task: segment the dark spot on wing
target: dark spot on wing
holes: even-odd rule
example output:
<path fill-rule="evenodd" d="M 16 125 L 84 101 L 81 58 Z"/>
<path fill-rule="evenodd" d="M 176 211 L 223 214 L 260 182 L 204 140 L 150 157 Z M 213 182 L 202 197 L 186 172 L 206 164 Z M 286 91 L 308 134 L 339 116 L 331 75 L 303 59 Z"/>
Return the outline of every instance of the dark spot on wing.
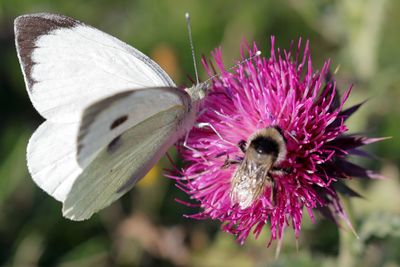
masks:
<path fill-rule="evenodd" d="M 77 149 L 79 155 L 79 152 L 83 149 L 84 145 L 80 143 L 79 142 Z"/>
<path fill-rule="evenodd" d="M 66 16 L 42 13 L 44 14 L 35 14 L 20 16 L 14 21 L 17 49 L 26 78 L 26 82 L 30 90 L 35 81 L 34 81 L 31 75 L 32 69 L 35 63 L 32 59 L 32 55 L 33 51 L 36 47 L 36 42 L 39 37 L 47 34 L 53 30 L 60 28 L 71 28 L 82 23 Z"/>
<path fill-rule="evenodd" d="M 110 153 L 113 153 L 119 149 L 122 144 L 121 136 L 119 135 L 110 142 L 107 147 L 107 151 Z"/>
<path fill-rule="evenodd" d="M 110 128 L 111 130 L 117 127 L 122 124 L 128 119 L 128 115 L 124 115 L 120 117 L 113 121 L 113 122 L 110 126 Z"/>

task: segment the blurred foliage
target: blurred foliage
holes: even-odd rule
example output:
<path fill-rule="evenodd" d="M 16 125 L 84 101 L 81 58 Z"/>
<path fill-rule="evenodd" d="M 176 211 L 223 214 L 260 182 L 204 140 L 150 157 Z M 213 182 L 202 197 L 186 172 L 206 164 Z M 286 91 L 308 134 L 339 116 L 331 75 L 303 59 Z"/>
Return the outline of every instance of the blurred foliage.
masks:
<path fill-rule="evenodd" d="M 400 0 L 255 0 L 245 1 L 227 0 L 223 1 L 201 0 L 184 1 L 178 0 L 80 0 L 0 0 L 0 212 L 0 266 L 240 266 L 382 266 L 391 267 L 400 266 L 400 185 L 399 181 L 400 143 L 398 139 L 400 115 L 400 53 Z M 379 155 L 379 159 L 364 159 L 361 164 L 380 171 L 389 179 L 372 182 L 353 180 L 348 183 L 366 198 L 353 198 L 345 204 L 360 238 L 358 239 L 344 226 L 338 230 L 332 223 L 320 218 L 313 224 L 305 215 L 302 233 L 297 245 L 292 231 L 288 228 L 279 258 L 275 259 L 275 244 L 270 248 L 265 247 L 269 236 L 266 230 L 257 241 L 251 238 L 244 246 L 238 245 L 232 236 L 220 231 L 218 222 L 189 220 L 181 215 L 196 212 L 174 201 L 176 197 L 187 201 L 186 196 L 175 187 L 172 181 L 162 177 L 162 169 L 170 166 L 167 159 L 163 159 L 139 185 L 119 201 L 87 221 L 78 223 L 62 219 L 61 205 L 35 186 L 27 172 L 25 160 L 25 148 L 29 136 L 43 120 L 32 107 L 28 98 L 14 48 L 13 19 L 20 14 L 36 12 L 57 12 L 76 18 L 116 36 L 151 56 L 180 84 L 190 84 L 187 74 L 193 77 L 193 67 L 184 17 L 185 10 L 191 12 L 195 51 L 208 56 L 215 47 L 222 46 L 226 65 L 232 65 L 239 56 L 240 43 L 244 38 L 249 41 L 255 40 L 264 53 L 268 54 L 270 35 L 276 35 L 279 47 L 289 47 L 290 41 L 301 36 L 311 41 L 314 65 L 319 67 L 326 58 L 333 58 L 333 67 L 340 66 L 337 78 L 342 89 L 355 84 L 348 105 L 370 99 L 365 105 L 348 123 L 352 132 L 367 131 L 368 136 L 393 136 L 393 139 L 369 146 L 369 152 Z M 176 161 L 175 151 L 169 152 Z M 207 78 L 202 70 L 201 77 Z"/>

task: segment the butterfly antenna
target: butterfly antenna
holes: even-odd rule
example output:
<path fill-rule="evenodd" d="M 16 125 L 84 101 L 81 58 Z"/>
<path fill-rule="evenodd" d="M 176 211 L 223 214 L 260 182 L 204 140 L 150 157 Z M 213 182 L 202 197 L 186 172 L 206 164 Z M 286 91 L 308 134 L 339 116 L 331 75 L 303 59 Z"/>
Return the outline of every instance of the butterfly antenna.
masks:
<path fill-rule="evenodd" d="M 229 71 L 236 67 L 241 65 L 255 58 L 256 57 L 260 56 L 262 52 L 259 49 L 255 54 L 250 57 L 247 58 L 242 60 L 234 65 L 227 69 L 227 71 Z M 209 82 L 211 80 L 216 77 L 220 75 L 221 74 L 216 74 L 214 75 L 205 81 L 205 83 Z"/>
<path fill-rule="evenodd" d="M 196 84 L 199 84 L 199 79 L 196 62 L 194 47 L 192 37 L 190 21 L 190 16 L 188 12 L 185 13 L 185 14 L 187 26 L 189 36 L 190 46 L 191 47 L 192 57 L 194 65 L 194 69 L 196 78 Z"/>

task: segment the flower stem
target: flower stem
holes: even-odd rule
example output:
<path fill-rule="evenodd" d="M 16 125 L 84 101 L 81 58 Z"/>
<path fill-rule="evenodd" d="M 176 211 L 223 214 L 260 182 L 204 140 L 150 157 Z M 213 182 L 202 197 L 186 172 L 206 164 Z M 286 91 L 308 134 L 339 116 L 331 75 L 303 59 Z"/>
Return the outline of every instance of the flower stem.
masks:
<path fill-rule="evenodd" d="M 337 262 L 337 266 L 346 267 L 351 267 L 355 266 L 357 256 L 354 247 L 354 243 L 357 239 L 357 235 L 347 227 L 341 226 L 343 227 L 339 227 L 339 252 Z M 348 214 L 347 214 L 350 221 L 352 221 L 352 212 L 350 200 L 346 198 L 342 198 L 343 205 Z"/>

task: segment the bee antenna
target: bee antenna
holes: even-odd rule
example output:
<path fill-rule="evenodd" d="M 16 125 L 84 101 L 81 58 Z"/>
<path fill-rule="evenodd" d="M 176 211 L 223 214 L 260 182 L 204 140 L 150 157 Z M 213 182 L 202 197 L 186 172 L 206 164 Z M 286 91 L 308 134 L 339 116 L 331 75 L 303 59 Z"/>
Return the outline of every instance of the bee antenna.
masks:
<path fill-rule="evenodd" d="M 187 27 L 188 31 L 190 45 L 192 56 L 194 67 L 195 74 L 196 78 L 196 84 L 199 84 L 199 79 L 196 62 L 195 53 L 192 37 L 191 27 L 190 22 L 190 16 L 188 12 L 185 13 Z"/>

